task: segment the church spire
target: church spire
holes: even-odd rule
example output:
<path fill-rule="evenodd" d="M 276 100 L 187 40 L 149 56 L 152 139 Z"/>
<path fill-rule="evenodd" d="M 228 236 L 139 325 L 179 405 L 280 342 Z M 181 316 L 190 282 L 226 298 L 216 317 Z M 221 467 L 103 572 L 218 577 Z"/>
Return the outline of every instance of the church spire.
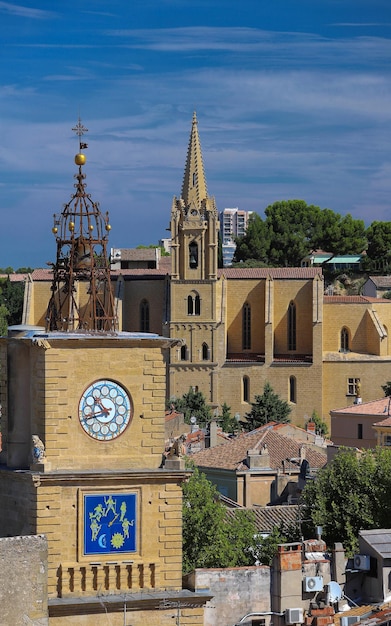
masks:
<path fill-rule="evenodd" d="M 184 201 L 187 208 L 193 207 L 199 210 L 201 208 L 201 204 L 208 196 L 202 156 L 201 146 L 198 131 L 198 123 L 195 111 L 193 114 L 192 125 L 189 142 L 181 196 Z"/>
<path fill-rule="evenodd" d="M 196 113 L 194 112 L 181 194 L 180 198 L 173 197 L 171 213 L 171 249 L 172 267 L 171 276 L 172 280 L 217 280 L 217 263 L 219 223 L 218 213 L 214 198 L 208 196 L 201 151 Z"/>
<path fill-rule="evenodd" d="M 52 231 L 56 238 L 57 248 L 56 262 L 49 264 L 53 267 L 52 295 L 47 309 L 46 328 L 51 331 L 111 331 L 116 330 L 117 323 L 114 307 L 114 300 L 110 276 L 110 264 L 107 251 L 108 237 L 111 228 L 107 212 L 104 217 L 100 212 L 98 203 L 93 201 L 86 189 L 85 175 L 82 168 L 86 162 L 86 158 L 82 151 L 89 146 L 81 140 L 87 129 L 82 125 L 79 117 L 78 123 L 74 129 L 79 139 L 79 151 L 75 158 L 75 163 L 78 167 L 78 172 L 75 176 L 76 181 L 74 185 L 75 191 L 59 216 L 54 214 L 54 224 Z"/>

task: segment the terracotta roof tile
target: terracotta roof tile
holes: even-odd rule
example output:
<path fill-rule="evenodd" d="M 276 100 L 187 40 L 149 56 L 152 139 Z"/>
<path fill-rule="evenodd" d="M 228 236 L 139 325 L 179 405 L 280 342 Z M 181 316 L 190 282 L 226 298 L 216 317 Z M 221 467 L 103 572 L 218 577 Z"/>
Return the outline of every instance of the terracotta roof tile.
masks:
<path fill-rule="evenodd" d="M 282 268 L 250 268 L 226 267 L 218 270 L 218 275 L 220 276 L 224 275 L 227 279 L 253 279 L 268 278 L 269 276 L 274 279 L 311 279 L 322 274 L 321 268 L 296 267 Z"/>
<path fill-rule="evenodd" d="M 121 254 L 120 261 L 124 261 L 128 260 L 135 261 L 147 260 L 156 261 L 156 248 L 122 248 L 119 249 Z"/>
<path fill-rule="evenodd" d="M 391 289 L 391 275 L 387 275 L 385 276 L 370 276 L 369 275 L 368 280 L 370 280 L 374 283 L 376 287 L 383 288 L 387 288 Z"/>
<path fill-rule="evenodd" d="M 298 505 L 278 506 L 245 508 L 245 507 L 227 509 L 227 517 L 234 517 L 238 511 L 250 511 L 254 514 L 256 527 L 258 532 L 272 532 L 273 529 L 283 524 L 288 525 L 296 523 L 298 519 L 299 509 Z"/>
<path fill-rule="evenodd" d="M 227 279 L 260 279 L 270 277 L 274 279 L 311 279 L 318 275 L 322 275 L 320 268 L 224 268 L 217 271 L 220 278 L 223 274 Z M 137 277 L 142 275 L 161 276 L 171 273 L 171 257 L 161 257 L 158 269 L 136 268 L 112 270 L 110 274 L 114 277 L 122 274 L 125 278 L 128 276 L 133 276 Z M 33 280 L 39 281 L 52 279 L 52 269 L 37 268 L 32 273 Z"/>
<path fill-rule="evenodd" d="M 0 274 L 0 278 L 2 279 L 7 278 L 5 279 L 9 278 L 10 282 L 21 282 L 25 281 L 28 277 L 28 273 L 15 273 L 11 274 Z"/>
<path fill-rule="evenodd" d="M 390 399 L 388 397 L 384 397 L 380 399 L 359 404 L 353 404 L 347 407 L 332 410 L 329 414 L 360 415 L 367 415 L 371 416 L 382 415 L 388 416 L 388 411 Z"/>
<path fill-rule="evenodd" d="M 38 268 L 33 270 L 31 274 L 32 279 L 35 281 L 52 281 L 53 279 L 53 273 L 51 269 L 42 268 Z"/>
<path fill-rule="evenodd" d="M 379 304 L 379 301 L 384 302 L 378 298 L 371 297 L 359 295 L 348 296 L 344 295 L 335 296 L 324 296 L 324 304 L 366 304 L 375 302 Z M 384 300 L 385 304 L 388 300 Z"/>
<path fill-rule="evenodd" d="M 249 433 L 244 433 L 224 444 L 195 453 L 192 458 L 197 466 L 201 467 L 217 468 L 236 471 L 245 471 L 249 469 L 246 462 L 248 449 L 258 449 L 265 443 L 270 455 L 270 466 L 272 470 L 287 468 L 299 470 L 299 463 L 289 463 L 286 459 L 299 458 L 301 446 L 305 445 L 302 441 L 297 441 L 290 437 L 280 434 L 274 424 L 264 426 Z M 320 449 L 316 450 L 306 446 L 306 457 L 311 467 L 316 468 L 322 467 L 326 462 L 326 453 Z"/>
<path fill-rule="evenodd" d="M 391 416 L 385 419 L 375 423 L 372 425 L 374 426 L 391 427 Z"/>

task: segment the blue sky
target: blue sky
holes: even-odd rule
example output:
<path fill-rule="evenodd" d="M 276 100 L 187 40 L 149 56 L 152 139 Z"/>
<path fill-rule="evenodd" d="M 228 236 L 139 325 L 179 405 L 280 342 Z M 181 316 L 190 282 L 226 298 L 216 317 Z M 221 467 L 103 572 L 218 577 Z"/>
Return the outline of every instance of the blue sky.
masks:
<path fill-rule="evenodd" d="M 156 242 L 167 235 L 172 197 L 180 194 L 193 110 L 197 112 L 209 195 L 215 196 L 218 208 L 235 207 L 260 213 L 273 201 L 295 198 L 362 219 L 369 225 L 373 220 L 391 220 L 391 6 L 389 0 L 150 0 L 84 0 L 80 2 L 27 1 L 0 3 L 0 211 L 0 265 L 44 267 L 56 257 L 55 241 L 51 231 L 53 214 L 60 212 L 73 191 L 77 137 L 71 130 L 79 116 L 87 129 L 87 190 L 103 212 L 109 211 L 111 224 L 110 247 L 129 247 Z"/>

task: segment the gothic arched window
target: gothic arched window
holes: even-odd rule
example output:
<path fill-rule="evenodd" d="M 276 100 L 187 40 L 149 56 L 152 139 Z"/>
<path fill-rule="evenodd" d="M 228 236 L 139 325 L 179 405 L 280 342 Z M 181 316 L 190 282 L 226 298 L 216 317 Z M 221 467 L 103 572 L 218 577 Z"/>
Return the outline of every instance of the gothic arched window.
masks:
<path fill-rule="evenodd" d="M 250 382 L 248 376 L 243 376 L 242 382 L 243 384 L 243 401 L 245 402 L 249 402 L 250 392 Z"/>
<path fill-rule="evenodd" d="M 202 360 L 209 360 L 209 349 L 207 343 L 204 342 L 202 345 Z"/>
<path fill-rule="evenodd" d="M 348 352 L 350 349 L 349 335 L 349 331 L 347 327 L 343 327 L 341 331 L 340 338 L 340 351 L 343 352 Z"/>
<path fill-rule="evenodd" d="M 296 307 L 295 302 L 291 301 L 288 308 L 288 350 L 296 350 Z"/>
<path fill-rule="evenodd" d="M 296 380 L 295 376 L 290 376 L 289 381 L 289 398 L 290 402 L 295 403 L 296 403 L 297 399 L 296 400 L 297 391 L 296 384 Z"/>
<path fill-rule="evenodd" d="M 242 346 L 244 350 L 251 349 L 251 309 L 250 304 L 246 303 L 243 307 L 242 314 Z"/>
<path fill-rule="evenodd" d="M 182 345 L 180 354 L 181 356 L 181 360 L 184 361 L 188 360 L 188 352 L 187 347 L 186 345 Z"/>
<path fill-rule="evenodd" d="M 149 332 L 150 330 L 149 306 L 148 300 L 144 299 L 143 299 L 140 304 L 140 328 L 141 332 Z"/>
<path fill-rule="evenodd" d="M 198 246 L 196 242 L 192 241 L 189 245 L 189 267 L 192 269 L 196 269 L 198 266 Z"/>

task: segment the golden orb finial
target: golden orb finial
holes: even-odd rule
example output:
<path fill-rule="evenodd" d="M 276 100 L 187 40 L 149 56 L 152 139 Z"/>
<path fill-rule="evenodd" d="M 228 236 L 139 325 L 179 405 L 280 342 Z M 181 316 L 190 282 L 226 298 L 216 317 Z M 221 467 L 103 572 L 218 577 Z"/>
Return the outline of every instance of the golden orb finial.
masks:
<path fill-rule="evenodd" d="M 75 157 L 75 164 L 79 166 L 84 165 L 86 162 L 86 156 L 82 153 L 78 153 Z"/>

